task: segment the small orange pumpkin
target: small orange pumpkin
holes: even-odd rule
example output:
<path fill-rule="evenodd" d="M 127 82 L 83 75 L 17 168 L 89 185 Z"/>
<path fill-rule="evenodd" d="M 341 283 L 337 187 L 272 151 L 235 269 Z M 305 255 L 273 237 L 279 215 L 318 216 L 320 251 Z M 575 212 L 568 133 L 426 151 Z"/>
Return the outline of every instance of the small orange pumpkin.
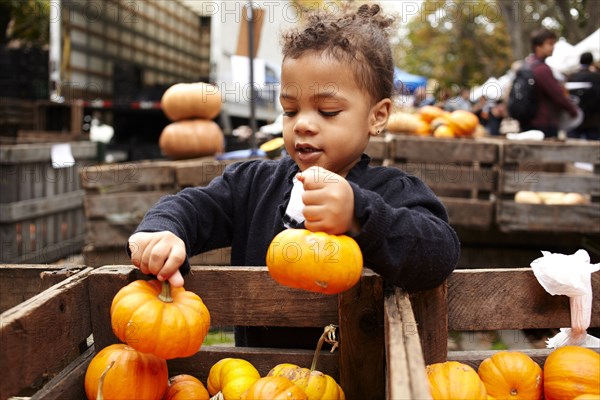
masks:
<path fill-rule="evenodd" d="M 270 370 L 267 376 L 281 376 L 286 377 L 302 389 L 306 394 L 309 400 L 345 400 L 345 395 L 343 390 L 332 377 L 316 370 L 318 360 L 322 346 L 325 341 L 332 344 L 336 347 L 338 343 L 335 339 L 335 325 L 328 325 L 325 329 L 318 342 L 310 369 L 299 367 L 298 365 L 286 363 L 279 364 Z"/>
<path fill-rule="evenodd" d="M 241 395 L 257 380 L 261 377 L 256 368 L 249 362 L 243 359 L 235 358 L 223 358 L 213 365 L 210 369 L 207 384 L 208 391 L 213 396 L 221 392 L 224 398 L 228 400 L 240 399 Z"/>
<path fill-rule="evenodd" d="M 447 120 L 449 125 L 456 134 L 457 136 L 466 137 L 472 136 L 476 129 L 479 123 L 479 119 L 474 113 L 464 110 L 456 110 L 447 115 Z"/>
<path fill-rule="evenodd" d="M 191 118 L 198 118 L 212 120 L 220 113 L 222 104 L 222 97 L 220 91 L 217 86 L 202 82 L 195 82 L 193 83 L 178 83 L 173 85 L 166 90 L 162 96 L 161 101 L 161 106 L 165 114 L 170 120 L 175 121 Z"/>
<path fill-rule="evenodd" d="M 169 378 L 169 384 L 163 400 L 209 400 L 210 396 L 207 390 L 200 380 L 193 376 L 186 374 L 181 374 Z"/>
<path fill-rule="evenodd" d="M 438 125 L 433 132 L 433 136 L 437 138 L 454 138 L 455 134 L 453 130 L 447 125 Z"/>
<path fill-rule="evenodd" d="M 219 125 L 212 121 L 208 120 L 195 119 L 173 122 L 165 126 L 159 138 L 159 148 L 164 155 L 172 159 L 185 159 L 212 155 L 224 152 L 224 135 Z"/>
<path fill-rule="evenodd" d="M 149 399 L 160 400 L 168 386 L 168 373 L 166 361 L 152 354 L 142 353 L 124 344 L 114 344 L 106 347 L 95 355 L 87 368 L 84 381 L 85 392 L 88 400 L 97 400 L 99 390 L 104 400 L 117 399 Z"/>
<path fill-rule="evenodd" d="M 600 394 L 583 394 L 574 398 L 573 400 L 600 400 Z"/>
<path fill-rule="evenodd" d="M 309 400 L 301 388 L 297 386 L 287 378 L 279 376 L 262 377 L 254 382 L 242 396 L 241 400 L 263 400 L 267 399 L 272 400 Z"/>
<path fill-rule="evenodd" d="M 431 123 L 435 119 L 441 117 L 447 113 L 446 111 L 439 107 L 431 105 L 425 105 L 427 106 L 420 107 L 417 112 L 424 121 Z"/>
<path fill-rule="evenodd" d="M 600 395 L 600 355 L 591 349 L 578 346 L 563 346 L 552 351 L 548 356 L 544 364 L 544 395 L 546 400 L 571 399 L 583 394 L 590 395 Z"/>
<path fill-rule="evenodd" d="M 314 232 L 304 229 L 286 229 L 275 236 L 268 248 L 266 263 L 271 277 L 280 284 L 309 291 L 330 294 L 336 294 L 349 289 L 358 282 L 362 274 L 363 262 L 362 254 L 359 246 L 353 239 L 345 235 L 331 235 L 321 232 Z"/>
<path fill-rule="evenodd" d="M 499 351 L 490 357 L 483 360 L 478 369 L 478 373 L 486 388 L 488 395 L 501 399 L 508 398 L 512 399 L 535 400 L 542 398 L 543 388 L 542 369 L 533 359 L 524 353 L 517 351 Z"/>
<path fill-rule="evenodd" d="M 467 399 L 474 400 L 487 400 L 488 396 L 484 385 L 476 371 L 468 365 L 454 361 L 448 361 L 446 362 L 431 364 L 426 367 L 426 371 L 433 400 L 463 400 Z"/>
<path fill-rule="evenodd" d="M 210 313 L 198 295 L 183 288 L 172 288 L 168 281 L 161 282 L 157 280 L 137 280 L 122 288 L 114 297 L 110 310 L 112 330 L 119 339 L 139 351 L 153 354 L 165 359 L 188 357 L 196 353 L 200 348 L 208 332 L 210 325 Z"/>

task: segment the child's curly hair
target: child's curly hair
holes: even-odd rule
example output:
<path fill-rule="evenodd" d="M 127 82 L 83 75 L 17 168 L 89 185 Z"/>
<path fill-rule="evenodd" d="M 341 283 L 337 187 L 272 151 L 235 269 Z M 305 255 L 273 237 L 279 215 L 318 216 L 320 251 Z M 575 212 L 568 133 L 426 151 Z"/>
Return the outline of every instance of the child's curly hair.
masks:
<path fill-rule="evenodd" d="M 394 24 L 394 18 L 384 15 L 379 5 L 375 4 L 371 5 L 364 4 L 354 11 L 346 7 L 339 13 L 312 11 L 303 26 L 289 30 L 282 35 L 282 45 L 283 59 L 290 58 L 296 59 L 307 53 L 313 52 L 322 53 L 344 63 L 349 63 L 354 70 L 359 86 L 368 92 L 375 102 L 392 96 L 393 86 L 394 65 L 391 48 L 389 42 L 389 32 Z"/>

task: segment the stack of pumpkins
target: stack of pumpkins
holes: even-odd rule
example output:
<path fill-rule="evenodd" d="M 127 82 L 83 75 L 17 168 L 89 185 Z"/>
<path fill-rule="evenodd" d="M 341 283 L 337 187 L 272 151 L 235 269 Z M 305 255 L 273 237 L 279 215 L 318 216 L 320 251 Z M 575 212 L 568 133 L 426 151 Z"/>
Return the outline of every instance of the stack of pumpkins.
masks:
<path fill-rule="evenodd" d="M 275 365 L 263 378 L 249 361 L 237 358 L 223 358 L 211 367 L 206 386 L 194 376 L 183 374 L 169 378 L 166 360 L 192 356 L 198 352 L 210 328 L 210 313 L 198 295 L 183 288 L 172 288 L 168 281 L 148 280 L 136 280 L 119 290 L 113 299 L 110 311 L 112 330 L 122 343 L 109 345 L 97 353 L 88 366 L 85 378 L 85 389 L 88 400 L 131 399 L 174 400 L 207 400 L 211 398 L 227 400 L 248 399 L 345 400 L 344 391 L 332 377 L 316 370 L 318 358 L 324 341 L 336 346 L 334 325 L 326 327 L 318 343 L 311 367 L 307 368 L 287 363 Z M 363 258 L 358 244 L 348 236 L 313 232 L 303 229 L 287 229 L 278 234 L 270 243 L 266 261 L 270 276 L 280 284 L 299 289 L 328 294 L 338 294 L 353 287 L 359 281 L 363 268 Z M 292 261 L 290 249 L 298 252 Z"/>
<path fill-rule="evenodd" d="M 212 155 L 224 152 L 224 136 L 220 126 L 212 120 L 221 113 L 222 100 L 221 93 L 216 86 L 201 82 L 194 83 L 178 83 L 168 88 L 163 95 L 161 101 L 161 106 L 165 114 L 172 122 L 163 129 L 159 139 L 159 146 L 163 155 L 172 159 L 186 159 Z"/>
<path fill-rule="evenodd" d="M 483 360 L 476 371 L 469 365 L 455 361 L 450 361 L 428 365 L 426 369 L 433 400 L 471 399 L 478 400 L 502 399 L 555 400 L 600 400 L 600 354 L 591 349 L 578 346 L 564 346 L 553 350 L 546 359 L 542 368 L 528 355 L 519 351 L 499 351 L 490 357 Z"/>
<path fill-rule="evenodd" d="M 450 112 L 446 111 L 439 107 L 435 106 L 425 106 L 418 109 L 414 112 L 396 111 L 391 114 L 387 126 L 387 130 L 392 133 L 403 133 L 421 136 L 433 136 L 439 138 L 469 138 L 483 135 L 483 128 L 479 123 L 479 119 L 474 113 L 464 110 L 457 110 Z"/>

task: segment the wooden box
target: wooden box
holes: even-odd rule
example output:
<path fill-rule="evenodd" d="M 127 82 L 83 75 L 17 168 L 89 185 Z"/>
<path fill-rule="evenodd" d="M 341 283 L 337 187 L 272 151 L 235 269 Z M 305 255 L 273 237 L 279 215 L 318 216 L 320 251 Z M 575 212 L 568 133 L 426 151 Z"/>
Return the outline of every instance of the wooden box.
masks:
<path fill-rule="evenodd" d="M 415 321 L 407 295 L 401 291 L 385 292 L 381 278 L 367 269 L 358 285 L 346 292 L 333 297 L 284 287 L 271 280 L 266 267 L 193 267 L 191 274 L 186 277 L 186 288 L 199 294 L 211 312 L 211 326 L 249 325 L 254 326 L 322 327 L 333 323 L 338 325 L 337 334 L 341 346 L 334 352 L 322 351 L 318 368 L 339 381 L 349 399 L 430 399 Z M 136 269 L 124 266 L 106 266 L 99 268 L 87 268 L 2 314 L 2 339 L 0 357 L 2 365 L 12 365 L 4 373 L 0 391 L 0 399 L 5 400 L 12 396 L 29 396 L 33 399 L 84 399 L 84 377 L 87 366 L 97 351 L 117 341 L 111 330 L 109 310 L 112 299 L 119 289 L 135 279 L 143 278 Z M 254 364 L 263 376 L 274 366 L 283 362 L 291 362 L 306 367 L 310 365 L 313 351 L 309 350 L 218 346 L 203 346 L 195 356 L 168 361 L 169 376 L 184 373 L 195 375 L 205 383 L 211 366 L 223 357 L 242 357 Z"/>
<path fill-rule="evenodd" d="M 0 169 L 1 173 L 0 186 L 0 262 L 13 263 L 26 263 L 30 262 L 45 263 L 53 262 L 71 253 L 80 252 L 83 245 L 84 224 L 83 201 L 83 192 L 80 187 L 78 174 L 80 170 L 95 162 L 97 147 L 94 142 L 68 142 L 75 163 L 55 169 L 51 160 L 52 149 L 56 144 L 45 143 L 33 144 L 3 145 L 0 151 Z"/>
<path fill-rule="evenodd" d="M 505 141 L 502 146 L 497 208 L 497 223 L 500 230 L 507 232 L 513 231 L 600 234 L 600 143 L 594 141 L 568 140 L 563 142 L 556 141 L 516 142 Z M 589 196 L 590 204 L 570 205 L 526 204 L 514 202 L 514 195 L 520 191 L 549 192 L 574 192 Z M 589 170 L 577 168 L 575 163 L 587 164 Z"/>
<path fill-rule="evenodd" d="M 221 175 L 226 166 L 240 160 L 217 160 L 213 157 L 177 161 L 146 161 L 100 165 L 80 172 L 81 184 L 85 191 L 84 202 L 86 229 L 84 253 L 85 264 L 94 267 L 105 265 L 113 265 L 126 264 L 130 262 L 125 250 L 126 241 L 141 221 L 146 212 L 164 195 L 173 194 L 186 187 L 207 185 L 214 177 Z M 190 259 L 191 264 L 210 265 L 228 265 L 230 261 L 230 249 L 226 248 L 203 253 Z"/>
<path fill-rule="evenodd" d="M 497 187 L 497 173 L 494 167 L 499 158 L 499 144 L 493 140 L 475 139 L 447 139 L 401 135 L 391 135 L 390 149 L 391 159 L 386 165 L 400 168 L 408 174 L 417 176 L 429 186 L 440 199 L 448 211 L 450 224 L 459 227 L 465 227 L 483 230 L 488 228 L 494 223 L 494 211 L 495 201 L 493 195 Z"/>

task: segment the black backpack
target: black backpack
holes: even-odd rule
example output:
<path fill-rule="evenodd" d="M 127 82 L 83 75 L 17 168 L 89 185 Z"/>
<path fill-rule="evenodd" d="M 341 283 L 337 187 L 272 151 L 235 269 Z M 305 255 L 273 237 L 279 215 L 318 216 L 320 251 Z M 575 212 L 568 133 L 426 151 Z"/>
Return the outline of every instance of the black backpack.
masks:
<path fill-rule="evenodd" d="M 511 87 L 508 100 L 508 112 L 511 117 L 522 124 L 527 123 L 533 119 L 537 111 L 537 97 L 535 93 L 535 81 L 533 71 L 533 67 L 537 62 L 531 63 L 524 61 L 523 65 L 517 70 L 516 75 Z"/>

